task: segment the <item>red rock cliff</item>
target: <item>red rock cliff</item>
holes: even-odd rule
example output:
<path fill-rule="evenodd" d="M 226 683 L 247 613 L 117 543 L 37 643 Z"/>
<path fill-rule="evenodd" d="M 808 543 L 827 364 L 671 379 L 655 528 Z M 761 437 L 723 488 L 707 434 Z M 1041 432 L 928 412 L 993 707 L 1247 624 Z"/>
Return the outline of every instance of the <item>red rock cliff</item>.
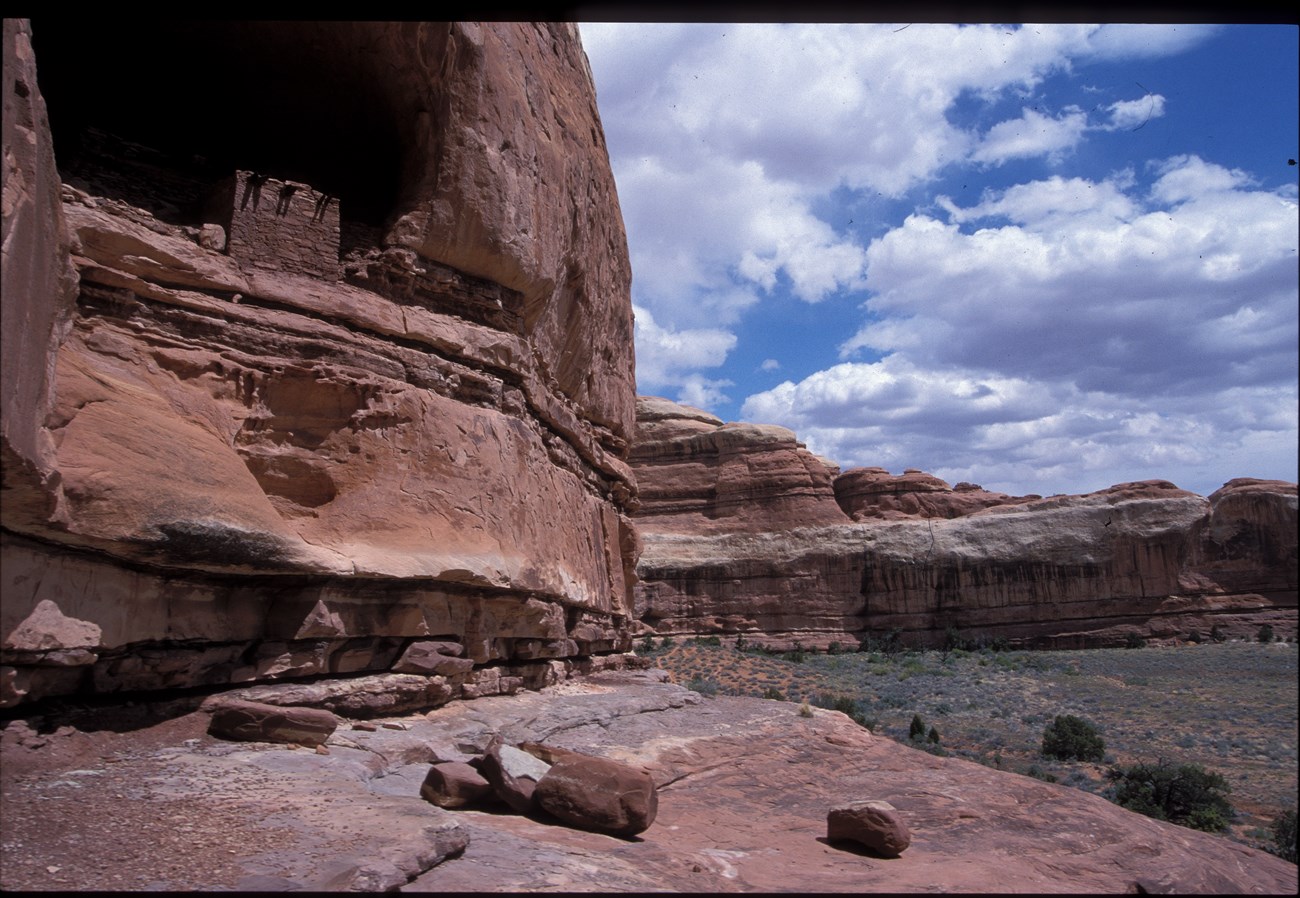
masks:
<path fill-rule="evenodd" d="M 625 460 L 634 407 L 629 258 L 589 72 L 576 30 L 571 25 L 391 23 L 133 23 L 86 30 L 72 21 L 4 22 L 4 524 L 3 703 L 47 695 L 389 670 L 417 640 L 439 638 L 489 671 L 502 690 L 553 679 L 575 664 L 627 648 L 637 542 L 625 513 L 636 489 Z M 474 670 L 435 679 L 438 694 L 453 695 L 486 674 Z M 212 72 L 204 91 L 177 73 Z"/>
<path fill-rule="evenodd" d="M 777 647 L 851 645 L 895 631 L 913 645 L 941 645 L 953 630 L 968 640 L 1002 638 L 1017 644 L 1061 647 L 1123 644 L 1130 635 L 1162 639 L 1208 636 L 1214 625 L 1234 636 L 1251 636 L 1266 622 L 1280 635 L 1296 632 L 1297 486 L 1276 481 L 1234 480 L 1207 499 L 1160 480 L 1123 484 L 1083 496 L 1010 497 L 960 483 L 957 488 L 918 470 L 894 477 L 881 469 L 856 469 L 834 478 L 834 496 L 845 509 L 835 524 L 828 490 L 799 476 L 808 456 L 787 430 L 726 424 L 693 410 L 642 401 L 641 439 L 632 456 L 646 501 L 636 518 L 643 544 L 636 607 L 642 620 L 660 634 L 736 634 Z M 785 464 L 736 464 L 740 460 L 772 458 L 770 432 L 785 434 Z M 709 441 L 732 434 L 725 463 Z M 727 495 L 713 485 L 727 480 Z"/>
<path fill-rule="evenodd" d="M 639 473 L 640 499 L 639 523 L 643 528 L 694 533 L 725 533 L 741 531 L 768 531 L 847 522 L 848 518 L 836 504 L 832 482 L 839 468 L 809 452 L 790 429 L 772 425 L 727 424 L 703 411 L 655 397 L 639 397 L 637 404 L 637 429 L 630 460 Z"/>

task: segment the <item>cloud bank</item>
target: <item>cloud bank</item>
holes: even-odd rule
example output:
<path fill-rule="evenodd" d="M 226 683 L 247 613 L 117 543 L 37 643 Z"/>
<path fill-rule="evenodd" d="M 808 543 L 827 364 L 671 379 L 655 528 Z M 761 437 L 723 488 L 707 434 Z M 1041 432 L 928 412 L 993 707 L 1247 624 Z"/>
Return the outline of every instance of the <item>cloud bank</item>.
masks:
<path fill-rule="evenodd" d="M 1215 28 L 1156 26 L 582 25 L 633 256 L 639 388 L 708 408 L 739 400 L 741 418 L 791 426 L 817 451 L 849 465 L 917 466 L 1013 492 L 1095 489 L 1117 480 L 1157 475 L 1204 491 L 1236 459 L 1256 460 L 1239 475 L 1294 471 L 1296 430 L 1296 192 L 1263 190 L 1246 173 L 1188 154 L 1124 161 L 1105 177 L 1072 175 L 1068 168 L 1092 144 L 1171 116 L 1173 102 L 1136 84 L 1088 109 L 1044 88 L 1080 67 L 1176 55 L 1213 37 Z M 831 303 L 861 306 L 861 317 L 819 365 L 797 365 L 782 354 L 781 369 L 816 373 L 753 393 L 739 372 L 723 373 L 747 322 L 779 295 L 807 305 L 809 316 Z M 1029 160 L 1057 173 L 984 191 L 976 201 L 935 194 L 934 186 L 957 171 L 978 179 L 1012 171 Z M 746 369 L 774 372 L 776 360 L 759 355 Z M 893 218 L 885 211 L 903 203 L 913 210 Z"/>

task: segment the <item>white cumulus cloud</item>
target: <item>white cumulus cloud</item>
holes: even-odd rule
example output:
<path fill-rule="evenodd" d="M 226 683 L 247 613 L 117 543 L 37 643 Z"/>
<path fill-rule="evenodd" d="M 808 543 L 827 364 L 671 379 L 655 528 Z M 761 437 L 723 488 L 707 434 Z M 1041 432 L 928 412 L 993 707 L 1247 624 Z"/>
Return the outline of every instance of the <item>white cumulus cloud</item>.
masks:
<path fill-rule="evenodd" d="M 642 392 L 666 391 L 677 387 L 680 399 L 689 404 L 704 407 L 724 399 L 723 388 L 732 384 L 729 380 L 705 378 L 698 369 L 720 367 L 737 342 L 735 334 L 721 328 L 708 328 L 676 330 L 659 326 L 649 310 L 634 305 L 638 389 Z"/>
<path fill-rule="evenodd" d="M 1012 159 L 1041 156 L 1057 160 L 1079 143 L 1088 125 L 1086 113 L 1076 107 L 1069 107 L 1058 116 L 1049 116 L 1031 108 L 1025 108 L 1019 118 L 998 123 L 991 128 L 971 155 L 973 161 L 998 165 Z"/>
<path fill-rule="evenodd" d="M 1119 101 L 1106 107 L 1110 115 L 1110 122 L 1102 127 L 1107 130 L 1136 130 L 1151 120 L 1163 116 L 1165 112 L 1165 98 L 1158 94 L 1150 94 L 1135 100 Z"/>
<path fill-rule="evenodd" d="M 1032 482 L 1068 483 L 1071 490 L 1095 489 L 1132 476 L 1132 469 L 1212 491 L 1211 462 L 1250 444 L 1268 470 L 1240 471 L 1241 475 L 1286 477 L 1295 464 L 1297 389 L 1297 203 L 1285 193 L 1255 189 L 1246 176 L 1189 155 L 1160 162 L 1155 183 L 1144 197 L 1125 172 L 1101 182 L 1056 177 L 988 194 L 971 208 L 943 201 L 949 222 L 914 214 L 868 248 L 868 322 L 841 347 L 846 360 L 865 348 L 885 356 L 874 364 L 847 362 L 747 398 L 743 414 L 796 428 L 812 448 L 845 464 L 922 465 L 943 476 L 990 481 L 1006 489 Z"/>

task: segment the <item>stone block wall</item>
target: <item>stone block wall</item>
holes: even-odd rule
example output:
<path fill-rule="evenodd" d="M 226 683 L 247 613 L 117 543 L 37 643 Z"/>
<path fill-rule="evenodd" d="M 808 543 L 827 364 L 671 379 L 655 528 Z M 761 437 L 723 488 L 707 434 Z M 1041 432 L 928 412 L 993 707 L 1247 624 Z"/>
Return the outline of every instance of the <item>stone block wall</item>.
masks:
<path fill-rule="evenodd" d="M 227 251 L 235 259 L 262 269 L 333 280 L 340 279 L 339 253 L 340 233 L 338 200 L 300 182 L 276 179 L 247 171 L 238 171 L 214 189 L 208 208 L 208 219 L 223 226 L 227 234 Z"/>

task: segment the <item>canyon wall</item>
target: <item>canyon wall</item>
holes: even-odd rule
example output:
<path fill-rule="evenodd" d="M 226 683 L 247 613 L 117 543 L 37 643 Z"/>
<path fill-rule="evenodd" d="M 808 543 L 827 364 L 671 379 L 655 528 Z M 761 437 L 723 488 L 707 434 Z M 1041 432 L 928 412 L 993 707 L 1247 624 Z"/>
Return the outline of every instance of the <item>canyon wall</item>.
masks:
<path fill-rule="evenodd" d="M 11 706 L 45 696 L 398 671 L 423 677 L 439 699 L 552 681 L 630 648 L 637 538 L 628 518 L 636 487 L 625 457 L 635 418 L 629 261 L 590 74 L 575 27 L 565 24 L 309 23 L 126 23 L 99 27 L 43 20 L 4 22 L 3 597 L 0 705 Z M 216 74 L 203 91 L 179 72 Z"/>
<path fill-rule="evenodd" d="M 1281 637 L 1296 631 L 1297 551 L 1297 485 L 1249 479 L 1234 480 L 1206 499 L 1162 480 L 1123 484 L 1083 496 L 1011 497 L 968 484 L 950 485 L 918 470 L 893 477 L 881 469 L 857 469 L 835 477 L 831 489 L 808 475 L 813 459 L 788 430 L 726 424 L 695 409 L 643 398 L 633 461 L 646 502 L 635 519 L 643 541 L 636 611 L 655 634 L 737 636 L 777 648 L 851 646 L 896 635 L 909 645 L 939 646 L 953 638 L 1063 647 L 1124 644 L 1128 638 L 1185 639 L 1193 633 L 1252 637 L 1265 622 Z"/>

